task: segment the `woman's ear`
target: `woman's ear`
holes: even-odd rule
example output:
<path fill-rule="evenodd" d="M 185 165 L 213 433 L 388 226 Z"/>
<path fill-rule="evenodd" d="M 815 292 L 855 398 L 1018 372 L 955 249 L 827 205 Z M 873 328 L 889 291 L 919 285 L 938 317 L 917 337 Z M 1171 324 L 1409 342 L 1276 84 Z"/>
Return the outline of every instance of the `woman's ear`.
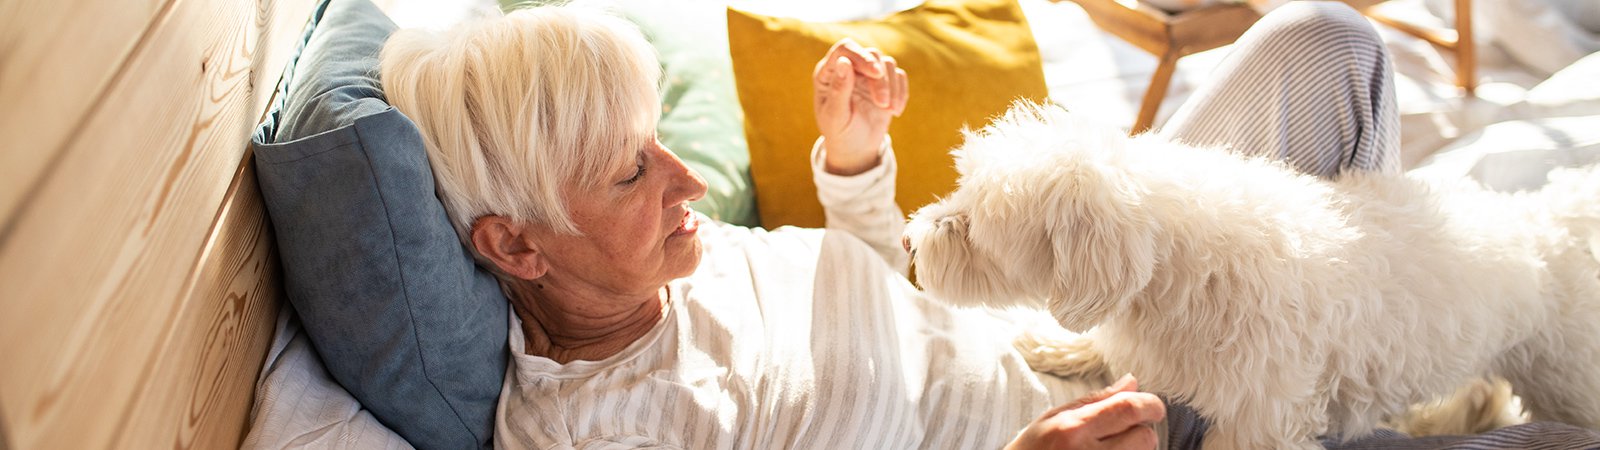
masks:
<path fill-rule="evenodd" d="M 485 260 L 495 265 L 498 271 L 519 279 L 530 280 L 540 278 L 550 269 L 547 261 L 533 241 L 530 227 L 516 222 L 504 216 L 488 215 L 475 220 L 470 232 L 472 244 L 479 255 Z"/>

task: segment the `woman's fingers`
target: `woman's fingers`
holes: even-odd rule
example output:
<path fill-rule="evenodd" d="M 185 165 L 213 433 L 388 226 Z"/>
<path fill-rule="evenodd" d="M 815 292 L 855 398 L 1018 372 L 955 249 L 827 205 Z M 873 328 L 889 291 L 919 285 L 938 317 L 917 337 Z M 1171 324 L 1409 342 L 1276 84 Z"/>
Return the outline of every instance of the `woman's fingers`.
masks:
<path fill-rule="evenodd" d="M 817 63 L 813 73 L 814 91 L 814 104 L 818 124 L 825 136 L 844 129 L 854 123 L 869 124 L 872 132 L 881 134 L 891 118 L 903 112 L 909 96 L 909 88 L 905 70 L 898 67 L 898 61 L 875 48 L 862 46 L 847 37 L 835 43 L 824 58 Z"/>
<path fill-rule="evenodd" d="M 1069 410 L 1077 409 L 1086 405 L 1104 400 L 1120 392 L 1137 392 L 1138 382 L 1131 374 L 1126 374 L 1110 385 L 1087 394 L 1074 401 L 1063 404 L 1045 412 L 1041 417 L 1048 418 Z"/>
<path fill-rule="evenodd" d="M 1121 433 L 1101 439 L 1102 448 L 1121 450 L 1144 450 L 1155 449 L 1159 443 L 1157 433 L 1152 427 L 1141 425 L 1129 429 Z"/>
<path fill-rule="evenodd" d="M 894 95 L 893 76 L 897 69 L 897 62 L 894 58 L 884 54 L 878 49 L 869 47 L 864 49 L 880 63 L 880 74 L 874 77 L 869 77 L 868 81 L 874 105 L 881 109 L 892 109 Z"/>
<path fill-rule="evenodd" d="M 855 81 L 852 62 L 843 56 L 820 61 L 814 74 L 815 106 L 819 128 L 826 132 L 849 121 L 851 97 Z"/>
<path fill-rule="evenodd" d="M 1101 401 L 1111 397 L 1116 394 L 1124 392 L 1136 392 L 1138 389 L 1138 380 L 1131 374 L 1125 374 L 1108 386 L 1097 391 L 1091 393 L 1080 399 L 1080 405 Z"/>
<path fill-rule="evenodd" d="M 893 81 L 894 89 L 893 114 L 897 117 L 901 115 L 904 111 L 909 98 L 909 89 L 907 72 L 903 69 L 897 68 L 894 72 Z"/>
<path fill-rule="evenodd" d="M 853 88 L 857 77 L 853 74 L 855 65 L 850 59 L 841 56 L 834 59 L 831 73 L 830 86 L 830 93 L 841 99 L 847 99 Z"/>
<path fill-rule="evenodd" d="M 848 92 L 855 78 L 852 74 L 854 65 L 848 57 L 831 55 L 819 61 L 813 75 L 814 85 L 817 91 L 830 93 L 841 92 Z"/>
<path fill-rule="evenodd" d="M 882 54 L 874 49 L 864 47 L 849 38 L 844 38 L 834 44 L 828 54 L 830 58 L 836 58 L 842 56 L 850 59 L 855 66 L 857 72 L 870 78 L 881 78 L 886 73 L 882 63 L 878 58 Z"/>
<path fill-rule="evenodd" d="M 1106 399 L 1085 405 L 1074 412 L 1078 413 L 1090 430 L 1092 435 L 1106 437 L 1118 435 L 1134 428 L 1145 428 L 1145 425 L 1158 422 L 1165 418 L 1165 406 L 1158 397 L 1152 394 L 1140 392 L 1119 392 Z"/>
<path fill-rule="evenodd" d="M 1157 435 L 1151 426 L 1165 418 L 1165 406 L 1159 398 L 1151 394 L 1137 391 L 1138 383 L 1131 375 L 1126 375 L 1110 386 L 1050 410 L 1031 423 L 1008 445 L 1006 449 L 1059 449 L 1064 448 L 1142 450 L 1153 449 L 1157 444 Z"/>
<path fill-rule="evenodd" d="M 840 58 L 847 58 L 854 70 L 853 74 L 861 76 L 856 87 L 862 90 L 867 100 L 879 109 L 892 109 L 894 92 L 894 75 L 897 71 L 896 60 L 882 53 L 879 49 L 862 46 L 851 39 L 845 38 L 834 44 L 825 60 L 831 61 Z"/>

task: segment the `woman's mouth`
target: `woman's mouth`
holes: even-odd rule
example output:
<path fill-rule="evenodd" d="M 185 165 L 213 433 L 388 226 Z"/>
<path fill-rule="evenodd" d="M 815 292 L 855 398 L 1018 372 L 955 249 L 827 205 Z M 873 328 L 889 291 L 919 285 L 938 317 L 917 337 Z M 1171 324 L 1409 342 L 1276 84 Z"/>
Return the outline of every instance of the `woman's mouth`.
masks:
<path fill-rule="evenodd" d="M 684 215 L 678 227 L 672 232 L 671 237 L 674 237 L 694 234 L 698 229 L 699 224 L 697 218 L 692 209 L 684 208 Z"/>

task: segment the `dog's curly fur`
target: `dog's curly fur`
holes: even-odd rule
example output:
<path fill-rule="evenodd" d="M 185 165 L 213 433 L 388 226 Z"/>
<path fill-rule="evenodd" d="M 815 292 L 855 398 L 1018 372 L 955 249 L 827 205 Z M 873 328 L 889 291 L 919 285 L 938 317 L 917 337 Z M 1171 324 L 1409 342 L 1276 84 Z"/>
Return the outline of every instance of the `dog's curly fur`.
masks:
<path fill-rule="evenodd" d="M 1317 436 L 1360 437 L 1378 422 L 1486 375 L 1509 379 L 1534 419 L 1600 428 L 1600 169 L 1557 171 L 1544 191 L 1502 195 L 1468 182 L 1419 180 L 1396 174 L 1349 173 L 1332 182 L 1297 173 L 1281 163 L 1144 136 L 1131 138 L 1055 107 L 1021 104 L 954 150 L 960 188 L 916 213 L 906 231 L 919 281 L 932 295 L 958 303 L 1047 308 L 1067 330 L 1085 333 L 1107 364 L 1140 377 L 1141 386 L 1185 401 L 1213 423 L 1204 443 L 1210 449 L 1320 448 Z"/>

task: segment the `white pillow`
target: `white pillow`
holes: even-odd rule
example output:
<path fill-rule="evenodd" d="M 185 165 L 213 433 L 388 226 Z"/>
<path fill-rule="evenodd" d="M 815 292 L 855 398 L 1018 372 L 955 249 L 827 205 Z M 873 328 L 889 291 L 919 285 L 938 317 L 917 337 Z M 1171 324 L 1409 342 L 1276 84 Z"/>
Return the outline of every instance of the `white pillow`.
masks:
<path fill-rule="evenodd" d="M 1522 103 L 1514 106 L 1523 118 L 1594 115 L 1600 115 L 1600 51 L 1589 55 L 1566 67 L 1528 91 Z"/>
<path fill-rule="evenodd" d="M 1499 122 L 1461 138 L 1426 160 L 1410 173 L 1417 176 L 1450 178 L 1469 177 L 1492 189 L 1507 192 L 1536 189 L 1546 184 L 1548 171 L 1561 167 L 1577 167 L 1600 163 L 1600 115 Z"/>
<path fill-rule="evenodd" d="M 317 354 L 310 344 L 291 308 L 285 304 L 279 311 L 274 339 L 257 384 L 249 432 L 240 449 L 316 448 L 321 449 L 409 449 L 414 448 L 398 435 L 380 423 L 351 395 L 331 378 Z"/>

